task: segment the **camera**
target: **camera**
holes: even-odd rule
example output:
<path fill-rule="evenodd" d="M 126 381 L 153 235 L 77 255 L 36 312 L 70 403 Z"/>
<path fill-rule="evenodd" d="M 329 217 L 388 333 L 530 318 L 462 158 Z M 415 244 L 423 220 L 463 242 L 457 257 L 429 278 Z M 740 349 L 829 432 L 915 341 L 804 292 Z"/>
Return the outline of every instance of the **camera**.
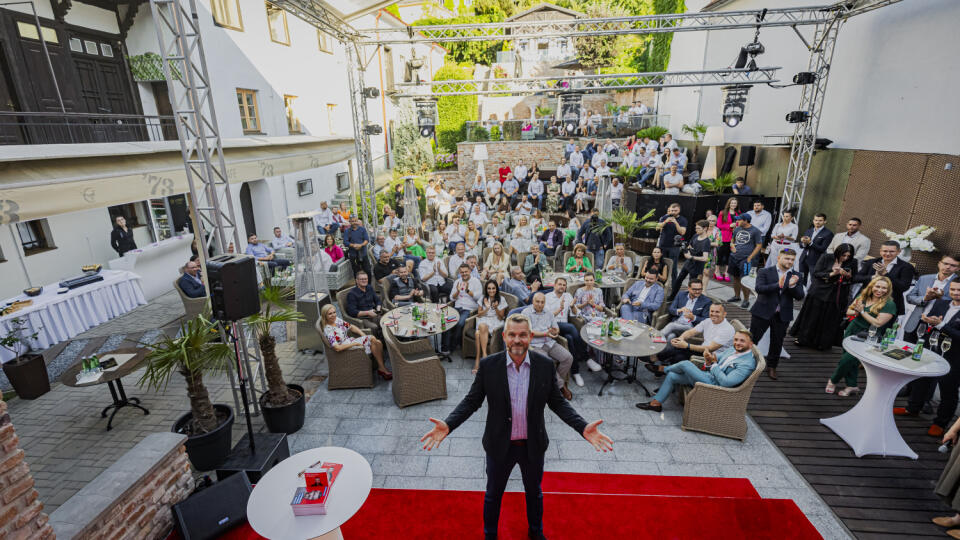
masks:
<path fill-rule="evenodd" d="M 680 247 L 681 252 L 688 251 L 689 249 L 689 241 L 685 240 L 683 236 L 678 234 L 679 235 L 675 235 L 674 243 Z"/>

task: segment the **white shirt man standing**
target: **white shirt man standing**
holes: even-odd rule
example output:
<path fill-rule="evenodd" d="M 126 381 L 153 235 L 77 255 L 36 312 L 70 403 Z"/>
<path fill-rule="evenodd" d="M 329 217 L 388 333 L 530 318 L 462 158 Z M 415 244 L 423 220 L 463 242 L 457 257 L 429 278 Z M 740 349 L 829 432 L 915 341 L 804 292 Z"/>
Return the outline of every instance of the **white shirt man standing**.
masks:
<path fill-rule="evenodd" d="M 869 252 L 871 244 L 871 239 L 859 231 L 863 222 L 857 217 L 853 217 L 848 220 L 846 227 L 847 231 L 845 234 L 836 234 L 825 252 L 831 253 L 842 243 L 847 243 L 852 245 L 855 250 L 854 256 L 858 261 L 862 262 Z"/>
<path fill-rule="evenodd" d="M 753 210 L 746 212 L 751 215 L 751 225 L 757 228 L 761 234 L 761 237 L 765 237 L 769 230 L 772 224 L 772 215 L 764 209 L 764 204 L 758 200 L 753 202 Z"/>

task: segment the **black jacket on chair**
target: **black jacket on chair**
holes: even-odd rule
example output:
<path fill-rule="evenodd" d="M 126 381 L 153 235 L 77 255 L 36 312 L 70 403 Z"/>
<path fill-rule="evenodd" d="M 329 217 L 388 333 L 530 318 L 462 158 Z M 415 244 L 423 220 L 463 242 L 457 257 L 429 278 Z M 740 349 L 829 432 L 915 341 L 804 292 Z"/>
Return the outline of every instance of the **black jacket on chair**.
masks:
<path fill-rule="evenodd" d="M 805 273 L 811 272 L 815 267 L 820 257 L 824 254 L 834 237 L 834 233 L 825 227 L 816 237 L 812 239 L 811 244 L 804 249 L 800 257 L 798 266 L 801 271 Z M 809 228 L 804 232 L 804 236 L 810 237 L 814 232 L 814 228 Z"/>
<path fill-rule="evenodd" d="M 803 300 L 804 294 L 802 283 L 798 281 L 795 286 L 789 288 L 788 283 L 792 276 L 802 277 L 798 272 L 791 270 L 786 273 L 783 289 L 779 284 L 779 274 L 776 266 L 762 268 L 757 272 L 755 288 L 757 299 L 750 311 L 754 315 L 760 318 L 769 320 L 773 318 L 779 305 L 779 319 L 783 322 L 790 322 L 793 318 L 793 300 Z"/>
<path fill-rule="evenodd" d="M 892 268 L 886 275 L 892 283 L 893 287 L 892 296 L 897 308 L 897 315 L 903 315 L 905 312 L 904 299 L 904 293 L 911 287 L 914 274 L 914 267 L 909 263 L 897 258 Z M 875 275 L 876 271 L 873 267 L 873 263 L 882 262 L 882 259 L 875 258 L 862 261 L 860 270 L 854 277 L 854 283 L 861 283 L 865 285 L 871 281 Z"/>
<path fill-rule="evenodd" d="M 485 397 L 489 404 L 482 443 L 485 451 L 496 460 L 505 460 L 510 446 L 512 413 L 506 363 L 509 355 L 505 352 L 500 352 L 482 359 L 473 383 L 467 394 L 445 421 L 452 432 L 471 416 L 482 404 Z M 549 443 L 544 422 L 543 408 L 548 405 L 559 418 L 579 433 L 583 433 L 587 423 L 573 408 L 563 396 L 557 383 L 554 362 L 550 358 L 530 351 L 530 381 L 527 399 L 527 447 L 529 456 L 544 455 Z"/>

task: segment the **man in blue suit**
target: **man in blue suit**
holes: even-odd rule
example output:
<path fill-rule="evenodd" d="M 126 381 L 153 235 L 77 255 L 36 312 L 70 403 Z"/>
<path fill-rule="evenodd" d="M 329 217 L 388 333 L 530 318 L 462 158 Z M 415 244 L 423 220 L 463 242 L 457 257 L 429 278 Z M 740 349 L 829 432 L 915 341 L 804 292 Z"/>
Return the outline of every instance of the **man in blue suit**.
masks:
<path fill-rule="evenodd" d="M 763 268 L 757 272 L 755 288 L 758 298 L 751 310 L 751 324 L 750 328 L 753 341 L 758 342 L 769 328 L 770 332 L 769 350 L 767 355 L 768 375 L 773 380 L 777 379 L 776 368 L 778 364 L 784 338 L 789 324 L 793 318 L 793 300 L 803 300 L 804 291 L 800 283 L 801 275 L 793 269 L 796 253 L 791 249 L 787 248 L 780 251 L 776 266 Z"/>
<path fill-rule="evenodd" d="M 834 233 L 825 227 L 826 215 L 822 213 L 817 213 L 813 219 L 813 226 L 805 231 L 803 236 L 801 236 L 800 241 L 804 248 L 799 260 L 799 269 L 802 275 L 802 284 L 806 285 L 808 279 L 820 257 L 824 254 L 833 239 Z"/>
<path fill-rule="evenodd" d="M 666 377 L 652 400 L 645 403 L 637 403 L 636 407 L 646 410 L 661 412 L 663 402 L 670 396 L 674 386 L 679 384 L 692 386 L 698 382 L 730 388 L 738 386 L 749 377 L 756 367 L 756 358 L 751 347 L 753 345 L 751 337 L 746 331 L 741 330 L 734 335 L 732 348 L 726 348 L 717 355 L 709 351 L 704 351 L 705 371 L 701 369 L 689 359 L 667 367 L 659 366 L 647 366 L 652 371 L 665 373 Z"/>
<path fill-rule="evenodd" d="M 198 298 L 206 296 L 205 288 L 199 274 L 199 265 L 194 261 L 189 261 L 183 268 L 183 273 L 178 281 L 178 285 L 185 295 L 191 298 Z"/>
<path fill-rule="evenodd" d="M 950 284 L 956 277 L 956 273 L 960 266 L 960 256 L 944 255 L 938 263 L 938 272 L 934 274 L 921 275 L 906 296 L 906 302 L 915 306 L 903 325 L 904 333 L 904 340 L 915 344 L 917 340 L 916 331 L 922 316 L 928 314 L 936 301 L 946 297 Z"/>
<path fill-rule="evenodd" d="M 657 281 L 657 274 L 655 270 L 650 270 L 644 275 L 643 280 L 635 283 L 627 290 L 621 299 L 619 310 L 621 317 L 647 324 L 651 319 L 651 314 L 659 309 L 664 299 L 664 289 Z"/>
<path fill-rule="evenodd" d="M 695 326 L 708 317 L 712 301 L 707 297 L 703 295 L 703 283 L 698 280 L 690 280 L 687 291 L 681 291 L 673 300 L 668 308 L 668 313 L 674 318 L 660 331 L 667 339 L 671 339 L 674 335 L 678 335 Z"/>

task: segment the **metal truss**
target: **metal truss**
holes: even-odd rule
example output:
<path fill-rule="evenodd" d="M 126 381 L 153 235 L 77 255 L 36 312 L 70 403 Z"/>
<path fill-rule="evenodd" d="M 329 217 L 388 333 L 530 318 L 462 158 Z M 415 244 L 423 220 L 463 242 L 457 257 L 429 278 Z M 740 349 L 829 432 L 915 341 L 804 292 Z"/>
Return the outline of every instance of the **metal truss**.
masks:
<path fill-rule="evenodd" d="M 363 37 L 362 44 L 391 44 L 424 42 L 436 43 L 472 41 L 497 41 L 567 37 L 666 33 L 772 27 L 815 25 L 828 23 L 838 17 L 844 18 L 875 9 L 900 0 L 855 0 L 826 5 L 758 10 L 724 11 L 609 18 L 575 19 L 560 21 L 521 21 L 474 24 L 416 26 L 405 28 L 389 28 L 363 29 L 358 31 L 365 36 L 378 35 L 378 39 Z"/>
<path fill-rule="evenodd" d="M 198 11 L 195 0 L 150 0 L 153 20 L 159 42 L 162 65 L 175 118 L 189 189 L 189 197 L 194 234 L 202 248 L 198 250 L 201 268 L 206 268 L 207 249 L 212 246 L 218 253 L 227 253 L 231 244 L 237 252 L 241 247 L 214 105 L 214 100 L 201 37 Z M 232 323 L 232 334 L 237 341 L 237 368 L 243 372 L 239 375 L 252 381 L 253 365 L 261 366 L 256 340 L 249 344 L 250 336 L 236 323 Z M 249 398 L 253 401 L 255 414 L 260 410 L 254 385 L 249 386 Z M 240 411 L 237 389 L 231 376 L 235 406 Z M 207 291 L 211 290 L 205 271 L 201 276 Z M 260 369 L 261 390 L 265 390 L 264 370 Z"/>
<path fill-rule="evenodd" d="M 372 237 L 379 224 L 377 213 L 376 197 L 370 136 L 366 128 L 368 124 L 368 115 L 366 99 L 363 93 L 364 89 L 364 71 L 362 61 L 358 56 L 358 52 L 355 48 L 348 45 L 346 49 L 348 62 L 347 76 L 353 117 L 353 125 L 355 148 L 358 163 L 357 172 L 361 205 L 361 214 L 363 222 Z"/>
<path fill-rule="evenodd" d="M 844 19 L 838 17 L 829 23 L 817 27 L 811 45 L 807 71 L 817 74 L 815 82 L 801 86 L 802 92 L 799 110 L 808 113 L 807 119 L 795 126 L 791 144 L 791 150 L 781 204 L 781 210 L 794 209 L 794 219 L 799 220 L 815 147 L 829 74 L 838 33 Z"/>
<path fill-rule="evenodd" d="M 719 86 L 743 84 L 762 84 L 776 82 L 775 74 L 779 67 L 765 67 L 754 70 L 742 69 L 730 69 L 695 71 L 657 72 L 568 76 L 466 80 L 448 80 L 432 83 L 396 83 L 397 87 L 410 90 L 392 96 L 398 98 L 461 95 L 509 94 L 513 95 L 532 94 L 548 92 L 555 93 L 597 92 L 643 88 Z"/>
<path fill-rule="evenodd" d="M 325 3 L 314 0 L 277 0 L 270 3 L 287 11 L 298 18 L 331 35 L 346 45 L 359 41 L 362 37 L 357 31 L 331 11 Z"/>

